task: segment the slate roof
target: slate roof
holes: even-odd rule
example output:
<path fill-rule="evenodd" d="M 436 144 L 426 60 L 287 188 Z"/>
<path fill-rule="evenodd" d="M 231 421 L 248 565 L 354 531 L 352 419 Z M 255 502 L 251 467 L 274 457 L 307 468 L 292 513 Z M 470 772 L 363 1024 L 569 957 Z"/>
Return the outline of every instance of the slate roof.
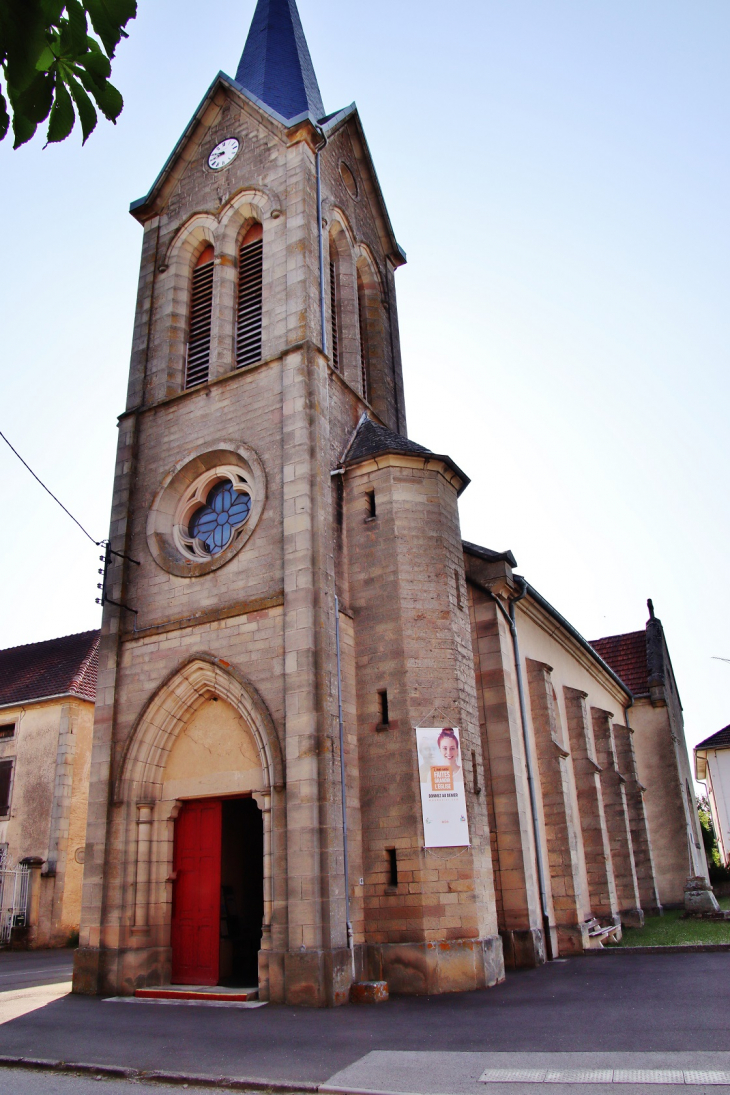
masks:
<path fill-rule="evenodd" d="M 434 453 L 429 449 L 374 422 L 365 415 L 363 415 L 350 441 L 342 459 L 342 465 L 347 466 L 361 462 L 377 455 L 392 453 L 428 454 L 448 465 L 461 478 L 462 484 L 458 492 L 460 494 L 471 481 L 449 456 Z"/>
<path fill-rule="evenodd" d="M 258 0 L 257 5 L 235 79 L 244 89 L 288 120 L 307 113 L 320 120 L 325 112 L 319 88 L 295 0 Z"/>
<path fill-rule="evenodd" d="M 465 552 L 489 562 L 496 562 L 503 561 L 513 568 L 517 566 L 517 562 L 513 554 L 510 550 L 499 552 L 462 540 L 462 547 Z"/>
<path fill-rule="evenodd" d="M 694 749 L 709 748 L 721 748 L 725 747 L 730 748 L 730 724 L 721 730 L 710 736 L 696 745 Z"/>
<path fill-rule="evenodd" d="M 637 696 L 649 694 L 649 678 L 647 658 L 647 633 L 643 630 L 634 632 L 592 640 L 590 644 L 600 656 L 614 671 L 629 688 L 633 695 Z"/>
<path fill-rule="evenodd" d="M 345 462 L 349 464 L 356 463 L 375 455 L 389 452 L 402 453 L 429 453 L 430 450 L 374 422 L 365 417 L 358 425 L 354 438 L 346 453 Z"/>
<path fill-rule="evenodd" d="M 99 639 L 100 631 L 93 630 L 46 641 L 0 650 L 0 706 L 21 703 L 53 696 L 71 694 L 93 702 L 96 696 Z"/>

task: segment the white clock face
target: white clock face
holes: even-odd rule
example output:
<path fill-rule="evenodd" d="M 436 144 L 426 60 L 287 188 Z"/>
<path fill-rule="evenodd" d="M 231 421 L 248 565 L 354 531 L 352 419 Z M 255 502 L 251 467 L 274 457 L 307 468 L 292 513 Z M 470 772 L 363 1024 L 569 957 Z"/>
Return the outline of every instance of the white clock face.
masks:
<path fill-rule="evenodd" d="M 230 164 L 236 156 L 239 150 L 240 145 L 238 140 L 234 138 L 228 138 L 219 143 L 211 152 L 208 158 L 208 164 L 211 169 L 216 170 L 220 170 Z"/>

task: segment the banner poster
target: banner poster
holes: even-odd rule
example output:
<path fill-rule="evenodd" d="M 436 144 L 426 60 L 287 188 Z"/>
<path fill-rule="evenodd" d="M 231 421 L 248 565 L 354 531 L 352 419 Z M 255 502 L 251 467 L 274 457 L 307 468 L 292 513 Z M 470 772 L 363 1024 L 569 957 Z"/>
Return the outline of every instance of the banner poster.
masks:
<path fill-rule="evenodd" d="M 416 728 L 424 832 L 425 848 L 469 846 L 469 837 L 459 728 Z"/>

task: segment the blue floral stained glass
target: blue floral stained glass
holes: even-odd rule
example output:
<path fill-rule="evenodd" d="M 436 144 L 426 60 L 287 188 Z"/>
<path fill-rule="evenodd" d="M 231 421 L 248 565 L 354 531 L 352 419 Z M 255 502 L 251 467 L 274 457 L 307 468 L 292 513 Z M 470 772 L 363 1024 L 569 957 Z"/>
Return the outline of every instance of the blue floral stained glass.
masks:
<path fill-rule="evenodd" d="M 194 513 L 189 525 L 189 535 L 200 542 L 204 549 L 212 555 L 216 555 L 225 549 L 231 541 L 234 530 L 242 525 L 248 518 L 251 508 L 251 498 L 248 493 L 235 491 L 230 481 L 223 481 L 214 486 L 209 493 L 205 504 Z"/>

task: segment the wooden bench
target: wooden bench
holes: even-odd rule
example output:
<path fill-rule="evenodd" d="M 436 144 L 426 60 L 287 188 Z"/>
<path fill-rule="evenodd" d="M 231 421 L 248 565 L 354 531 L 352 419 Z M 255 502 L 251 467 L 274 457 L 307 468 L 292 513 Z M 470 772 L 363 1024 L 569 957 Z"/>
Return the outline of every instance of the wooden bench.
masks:
<path fill-rule="evenodd" d="M 620 925 L 613 924 L 606 926 L 601 925 L 597 919 L 593 918 L 586 922 L 589 938 L 597 939 L 599 946 L 602 947 L 605 940 L 612 942 L 618 942 L 617 935 L 620 930 Z"/>

